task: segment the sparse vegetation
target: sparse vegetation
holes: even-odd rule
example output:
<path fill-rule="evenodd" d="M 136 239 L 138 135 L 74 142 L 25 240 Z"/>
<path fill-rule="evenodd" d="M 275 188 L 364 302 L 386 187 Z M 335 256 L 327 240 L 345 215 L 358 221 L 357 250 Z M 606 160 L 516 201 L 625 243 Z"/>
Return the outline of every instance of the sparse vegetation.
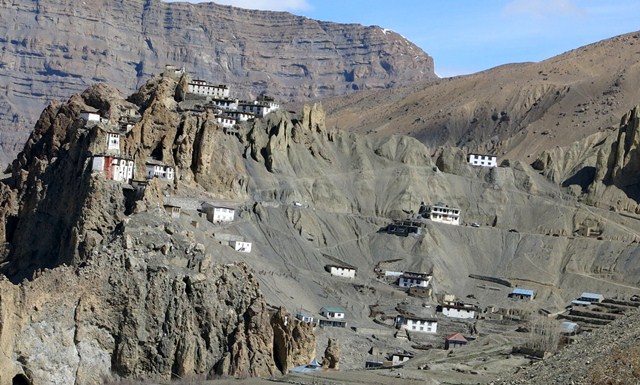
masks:
<path fill-rule="evenodd" d="M 612 385 L 635 384 L 640 383 L 640 345 L 635 345 L 629 348 L 620 348 L 616 350 L 595 363 L 589 373 L 588 380 L 590 384 L 597 385 Z"/>
<path fill-rule="evenodd" d="M 557 321 L 547 318 L 539 318 L 532 322 L 529 329 L 530 335 L 528 341 L 523 345 L 527 348 L 544 352 L 553 352 L 557 349 L 560 338 L 560 330 Z"/>

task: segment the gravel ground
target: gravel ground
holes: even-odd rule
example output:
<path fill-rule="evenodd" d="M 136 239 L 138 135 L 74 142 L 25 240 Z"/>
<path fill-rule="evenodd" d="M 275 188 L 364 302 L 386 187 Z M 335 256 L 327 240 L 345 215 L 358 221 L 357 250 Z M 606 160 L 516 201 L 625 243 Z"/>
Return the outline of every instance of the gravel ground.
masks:
<path fill-rule="evenodd" d="M 504 385 L 529 384 L 635 384 L 640 383 L 640 373 L 634 365 L 638 359 L 637 355 L 640 350 L 640 311 L 636 311 L 594 332 L 583 334 L 578 341 L 544 360 L 538 362 L 512 376 L 497 383 Z"/>

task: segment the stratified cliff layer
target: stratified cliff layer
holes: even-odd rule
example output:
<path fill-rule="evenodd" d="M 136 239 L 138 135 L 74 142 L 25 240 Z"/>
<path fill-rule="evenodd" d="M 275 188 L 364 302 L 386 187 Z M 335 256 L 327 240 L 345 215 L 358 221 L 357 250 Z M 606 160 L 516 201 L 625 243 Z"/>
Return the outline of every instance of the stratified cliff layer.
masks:
<path fill-rule="evenodd" d="M 6 161 L 11 159 L 35 122 L 34 118 L 49 100 L 68 97 L 95 82 L 106 82 L 123 91 L 131 91 L 143 84 L 152 74 L 160 72 L 165 64 L 183 65 L 197 77 L 230 85 L 246 98 L 265 91 L 283 101 L 297 100 L 348 93 L 354 90 L 384 88 L 415 81 L 435 78 L 432 58 L 398 34 L 378 27 L 322 22 L 281 12 L 252 11 L 214 4 L 164 3 L 159 0 L 95 1 L 80 2 L 68 0 L 37 2 L 26 0 L 0 0 L 0 142 Z"/>

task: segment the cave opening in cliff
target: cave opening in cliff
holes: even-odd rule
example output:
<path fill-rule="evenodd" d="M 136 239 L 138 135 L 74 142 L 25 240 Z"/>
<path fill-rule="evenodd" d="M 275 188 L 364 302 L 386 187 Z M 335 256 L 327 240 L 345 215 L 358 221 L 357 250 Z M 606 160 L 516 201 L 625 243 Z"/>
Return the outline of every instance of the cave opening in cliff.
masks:
<path fill-rule="evenodd" d="M 20 373 L 14 376 L 12 380 L 12 385 L 32 385 L 31 381 L 24 375 L 25 374 Z"/>

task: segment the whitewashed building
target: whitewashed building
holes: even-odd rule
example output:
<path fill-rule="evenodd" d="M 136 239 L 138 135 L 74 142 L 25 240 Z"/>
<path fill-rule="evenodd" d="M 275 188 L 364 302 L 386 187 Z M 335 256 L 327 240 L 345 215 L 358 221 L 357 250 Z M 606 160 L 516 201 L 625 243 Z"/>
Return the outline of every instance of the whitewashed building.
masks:
<path fill-rule="evenodd" d="M 313 324 L 315 320 L 313 315 L 307 311 L 301 310 L 295 314 L 295 318 L 303 322 Z"/>
<path fill-rule="evenodd" d="M 256 102 L 265 105 L 269 107 L 269 112 L 275 111 L 279 109 L 280 107 L 279 103 L 277 103 L 273 97 L 271 97 L 264 95 L 260 95 L 262 96 L 259 96 Z"/>
<path fill-rule="evenodd" d="M 320 310 L 320 314 L 325 317 L 331 319 L 344 319 L 345 317 L 345 311 L 342 307 L 336 306 L 325 306 L 327 307 L 322 307 Z"/>
<path fill-rule="evenodd" d="M 427 273 L 405 272 L 401 274 L 398 280 L 398 286 L 403 287 L 421 287 L 425 288 L 429 286 L 433 275 Z"/>
<path fill-rule="evenodd" d="M 583 292 L 577 300 L 592 303 L 600 303 L 604 301 L 604 296 L 601 294 L 597 293 Z"/>
<path fill-rule="evenodd" d="M 236 251 L 248 253 L 250 253 L 252 248 L 252 244 L 251 242 L 232 240 L 234 241 L 229 241 L 229 245 Z"/>
<path fill-rule="evenodd" d="M 253 113 L 240 111 L 235 110 L 235 111 L 230 110 L 225 112 L 227 116 L 236 120 L 236 122 L 242 122 L 251 120 L 255 118 L 255 116 Z"/>
<path fill-rule="evenodd" d="M 175 177 L 175 169 L 171 166 L 166 165 L 159 161 L 153 160 L 147 160 L 145 164 L 146 166 L 146 175 L 147 179 L 151 179 L 155 177 L 169 181 L 173 181 Z"/>
<path fill-rule="evenodd" d="M 205 203 L 202 205 L 202 209 L 206 214 L 208 220 L 213 223 L 224 222 L 230 222 L 234 220 L 235 216 L 235 209 L 228 207 L 220 206 L 216 206 L 209 203 Z"/>
<path fill-rule="evenodd" d="M 414 354 L 409 352 L 403 351 L 397 351 L 399 352 L 390 353 L 389 356 L 389 361 L 391 361 L 391 366 L 396 366 L 404 363 L 408 361 L 414 357 Z"/>
<path fill-rule="evenodd" d="M 473 305 L 451 302 L 447 302 L 437 307 L 437 311 L 442 313 L 445 316 L 452 318 L 467 319 L 471 319 L 475 318 L 476 313 L 476 309 Z"/>
<path fill-rule="evenodd" d="M 237 119 L 233 117 L 228 115 L 216 115 L 216 120 L 222 127 L 226 128 L 230 128 L 234 127 L 237 123 Z"/>
<path fill-rule="evenodd" d="M 440 203 L 427 207 L 426 214 L 426 218 L 436 222 L 444 223 L 454 225 L 460 225 L 460 216 L 461 210 L 457 208 L 452 208 L 447 205 Z"/>
<path fill-rule="evenodd" d="M 353 267 L 353 266 L 333 264 L 325 265 L 325 270 L 334 276 L 344 277 L 349 278 L 354 278 L 356 273 L 357 268 Z"/>
<path fill-rule="evenodd" d="M 111 132 L 107 132 L 106 139 L 106 144 L 107 152 L 115 154 L 120 154 L 120 134 Z"/>
<path fill-rule="evenodd" d="M 467 156 L 468 163 L 474 166 L 493 167 L 497 167 L 497 156 L 474 154 L 472 153 Z"/>
<path fill-rule="evenodd" d="M 225 85 L 216 85 L 210 84 L 206 81 L 202 80 L 192 80 L 188 85 L 187 93 L 189 93 L 217 98 L 225 98 L 229 97 L 229 88 Z"/>
<path fill-rule="evenodd" d="M 400 315 L 396 317 L 396 327 L 399 327 L 411 331 L 427 333 L 437 333 L 437 319 L 433 318 L 427 318 L 412 316 L 400 316 Z"/>
<path fill-rule="evenodd" d="M 237 110 L 238 106 L 238 100 L 236 99 L 224 98 L 214 98 L 209 102 L 213 105 L 222 109 L 232 111 Z"/>
<path fill-rule="evenodd" d="M 84 120 L 88 123 L 91 122 L 101 122 L 102 120 L 101 116 L 99 115 L 97 111 L 91 110 L 82 110 L 80 113 L 80 118 Z"/>
<path fill-rule="evenodd" d="M 102 174 L 107 179 L 122 182 L 127 182 L 133 178 L 135 166 L 133 159 L 115 156 L 103 155 L 98 156 L 94 156 L 92 160 L 92 172 Z"/>
<path fill-rule="evenodd" d="M 179 218 L 181 214 L 181 207 L 173 205 L 167 204 L 165 204 L 164 207 L 166 212 L 173 218 Z"/>

